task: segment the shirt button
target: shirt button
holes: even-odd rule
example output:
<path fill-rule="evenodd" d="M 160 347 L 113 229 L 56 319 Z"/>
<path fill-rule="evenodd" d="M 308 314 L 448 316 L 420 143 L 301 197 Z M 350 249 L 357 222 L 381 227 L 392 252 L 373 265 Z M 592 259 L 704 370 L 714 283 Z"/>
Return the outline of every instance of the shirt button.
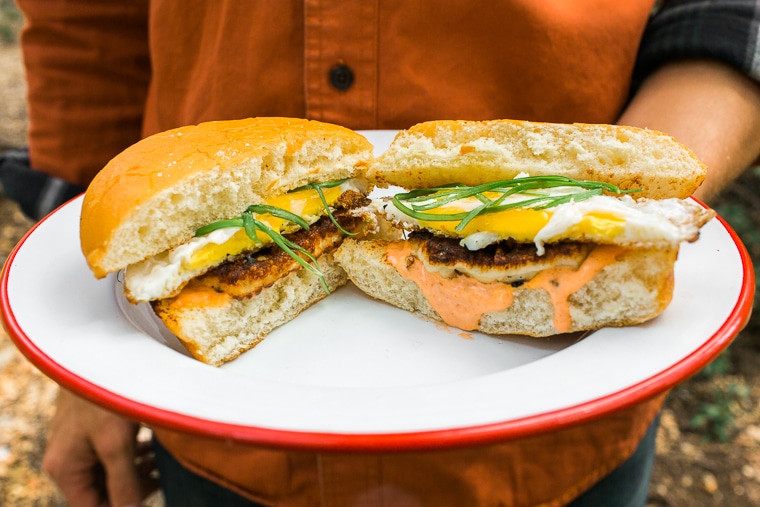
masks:
<path fill-rule="evenodd" d="M 344 64 L 338 64 L 331 68 L 329 75 L 330 82 L 334 88 L 340 91 L 344 91 L 351 87 L 354 81 L 354 74 L 350 67 Z"/>

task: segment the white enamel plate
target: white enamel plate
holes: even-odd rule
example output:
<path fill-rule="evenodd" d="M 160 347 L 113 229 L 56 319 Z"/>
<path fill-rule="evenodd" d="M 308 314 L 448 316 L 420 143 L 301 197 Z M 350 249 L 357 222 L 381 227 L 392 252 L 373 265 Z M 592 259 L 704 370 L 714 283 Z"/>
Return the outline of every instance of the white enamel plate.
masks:
<path fill-rule="evenodd" d="M 115 411 L 150 424 L 210 436 L 283 447 L 320 450 L 386 450 L 434 448 L 489 442 L 537 433 L 596 418 L 644 400 L 670 388 L 701 369 L 730 343 L 749 318 L 754 292 L 754 277 L 749 256 L 734 232 L 720 218 L 707 223 L 698 242 L 683 245 L 676 266 L 674 299 L 659 318 L 641 326 L 600 330 L 584 337 L 575 335 L 544 339 L 491 336 L 448 328 L 371 299 L 349 284 L 275 331 L 258 346 L 218 369 L 191 359 L 145 306 L 131 306 L 123 300 L 116 276 L 97 281 L 86 266 L 78 244 L 81 197 L 66 204 L 37 225 L 11 253 L 0 279 L 0 307 L 5 326 L 17 346 L 39 369 L 64 386 Z M 379 152 L 386 148 L 393 132 L 365 132 Z"/>

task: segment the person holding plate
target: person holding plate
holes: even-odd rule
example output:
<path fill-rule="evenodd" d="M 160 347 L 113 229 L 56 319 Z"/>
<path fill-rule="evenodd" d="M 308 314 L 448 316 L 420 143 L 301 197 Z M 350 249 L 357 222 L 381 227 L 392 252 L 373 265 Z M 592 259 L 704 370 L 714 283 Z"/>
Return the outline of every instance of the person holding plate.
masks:
<path fill-rule="evenodd" d="M 317 0 L 268 2 L 137 0 L 119 2 L 18 0 L 27 20 L 22 39 L 28 83 L 30 169 L 24 167 L 23 153 L 1 167 L 0 176 L 6 193 L 37 219 L 83 188 L 110 158 L 141 138 L 167 129 L 209 120 L 265 116 L 289 116 L 316 119 L 359 129 L 400 129 L 424 120 L 509 118 L 553 122 L 617 123 L 663 130 L 691 148 L 711 170 L 697 197 L 710 199 L 760 155 L 760 62 L 756 50 L 760 3 L 747 0 L 727 2 L 582 0 L 571 4 L 509 0 L 490 2 L 321 2 Z M 379 505 L 642 506 L 646 503 L 657 418 L 664 394 L 596 420 L 521 439 L 461 449 L 403 453 L 333 454 L 267 449 L 155 428 L 154 452 L 167 505 Z M 151 457 L 136 442 L 138 425 L 62 389 L 43 465 L 60 487 L 71 506 L 137 505 L 151 488 Z"/>

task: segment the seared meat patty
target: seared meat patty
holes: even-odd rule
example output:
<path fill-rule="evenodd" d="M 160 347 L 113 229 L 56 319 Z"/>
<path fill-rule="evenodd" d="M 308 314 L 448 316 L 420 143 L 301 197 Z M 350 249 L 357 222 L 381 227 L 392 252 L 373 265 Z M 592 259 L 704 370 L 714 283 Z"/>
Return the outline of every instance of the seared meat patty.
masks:
<path fill-rule="evenodd" d="M 486 283 L 497 281 L 511 283 L 526 281 L 546 268 L 562 266 L 577 268 L 581 264 L 593 247 L 590 243 L 562 242 L 545 246 L 545 254 L 538 256 L 535 244 L 510 241 L 503 241 L 478 250 L 471 251 L 460 245 L 460 239 L 440 237 L 420 229 L 410 234 L 409 238 L 413 254 L 421 260 L 429 271 L 437 272 L 448 279 L 459 273 L 466 274 Z"/>
<path fill-rule="evenodd" d="M 289 273 L 300 268 L 299 263 L 278 246 L 273 245 L 256 252 L 239 256 L 214 268 L 194 280 L 196 286 L 201 285 L 237 297 L 245 297 L 254 295 Z M 303 248 L 316 258 L 337 248 L 346 236 L 328 217 L 323 217 L 306 230 L 300 230 L 284 237 Z M 362 217 L 353 215 L 347 210 L 333 213 L 336 220 L 346 231 L 355 232 L 360 230 L 365 221 Z M 302 256 L 307 262 L 311 261 Z"/>

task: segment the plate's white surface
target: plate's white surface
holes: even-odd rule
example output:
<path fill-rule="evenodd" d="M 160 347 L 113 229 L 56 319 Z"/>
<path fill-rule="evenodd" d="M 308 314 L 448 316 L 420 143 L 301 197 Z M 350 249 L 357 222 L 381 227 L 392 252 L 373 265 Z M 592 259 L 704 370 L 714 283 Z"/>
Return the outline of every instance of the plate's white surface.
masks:
<path fill-rule="evenodd" d="M 100 281 L 92 277 L 79 249 L 78 230 L 81 197 L 64 206 L 39 225 L 19 246 L 7 268 L 3 310 L 12 335 L 33 362 L 44 362 L 47 374 L 117 409 L 128 399 L 129 412 L 171 426 L 186 416 L 197 432 L 229 425 L 295 434 L 372 435 L 443 431 L 500 425 L 564 411 L 613 396 L 622 407 L 627 396 L 637 397 L 636 386 L 660 378 L 664 390 L 694 371 L 726 346 L 748 314 L 747 289 L 755 283 L 733 235 L 719 219 L 705 225 L 698 243 L 683 245 L 676 267 L 675 294 L 671 306 L 658 318 L 643 326 L 600 330 L 578 341 L 576 335 L 549 339 L 499 338 L 447 328 L 370 299 L 349 284 L 267 337 L 260 345 L 219 369 L 205 365 L 187 356 L 144 307 L 131 307 L 122 300 L 115 275 Z M 392 132 L 366 133 L 380 150 L 391 140 Z M 241 437 L 256 441 L 255 430 Z"/>

